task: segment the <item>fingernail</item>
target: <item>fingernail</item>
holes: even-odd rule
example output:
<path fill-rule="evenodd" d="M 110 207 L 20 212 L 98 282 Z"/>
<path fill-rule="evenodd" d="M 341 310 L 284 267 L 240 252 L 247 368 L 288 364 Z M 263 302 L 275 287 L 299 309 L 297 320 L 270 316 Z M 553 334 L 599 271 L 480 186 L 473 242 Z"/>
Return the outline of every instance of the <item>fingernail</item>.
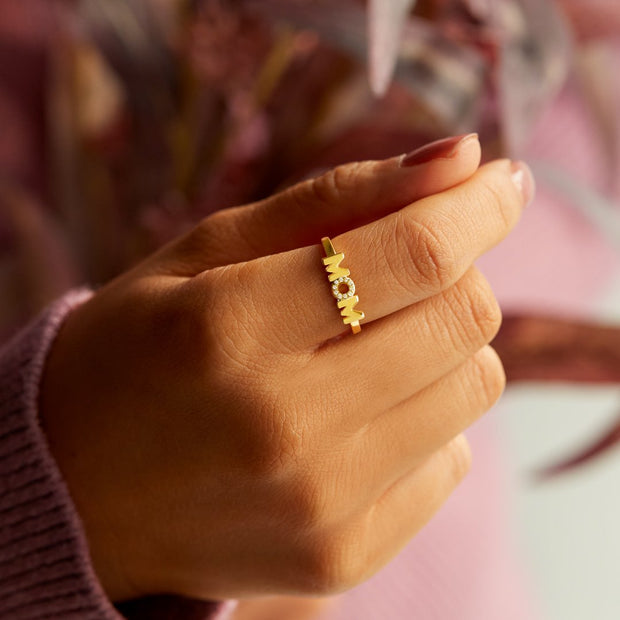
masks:
<path fill-rule="evenodd" d="M 478 137 L 477 133 L 470 133 L 438 140 L 423 146 L 409 153 L 402 156 L 399 166 L 404 167 L 410 167 L 425 163 L 435 159 L 449 159 L 455 156 L 461 146 L 468 141 Z"/>
<path fill-rule="evenodd" d="M 535 181 L 530 168 L 524 161 L 513 161 L 511 165 L 512 174 L 511 175 L 513 181 L 521 193 L 524 201 L 524 206 L 527 206 L 532 200 L 535 194 Z"/>

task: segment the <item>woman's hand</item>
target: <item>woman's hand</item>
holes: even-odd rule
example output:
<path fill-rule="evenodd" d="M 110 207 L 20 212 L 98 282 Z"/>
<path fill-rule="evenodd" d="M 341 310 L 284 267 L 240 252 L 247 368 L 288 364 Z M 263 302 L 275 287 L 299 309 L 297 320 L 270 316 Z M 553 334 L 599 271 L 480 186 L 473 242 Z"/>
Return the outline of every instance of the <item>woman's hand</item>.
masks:
<path fill-rule="evenodd" d="M 347 165 L 256 204 L 219 212 L 99 292 L 69 317 L 51 353 L 42 385 L 41 412 L 53 453 L 65 477 L 84 524 L 95 568 L 110 597 L 116 600 L 163 592 L 208 599 L 276 594 L 324 595 L 352 587 L 379 569 L 427 522 L 468 470 L 470 456 L 461 432 L 494 403 L 505 385 L 501 363 L 488 345 L 500 324 L 500 312 L 488 285 L 471 263 L 502 238 L 517 221 L 531 188 L 527 171 L 503 160 L 478 168 L 479 142 L 469 137 L 450 156 L 412 167 L 400 167 L 398 159 Z M 323 268 L 320 238 L 329 234 L 356 283 L 360 308 L 367 314 L 361 334 L 353 336 L 343 324 Z"/>

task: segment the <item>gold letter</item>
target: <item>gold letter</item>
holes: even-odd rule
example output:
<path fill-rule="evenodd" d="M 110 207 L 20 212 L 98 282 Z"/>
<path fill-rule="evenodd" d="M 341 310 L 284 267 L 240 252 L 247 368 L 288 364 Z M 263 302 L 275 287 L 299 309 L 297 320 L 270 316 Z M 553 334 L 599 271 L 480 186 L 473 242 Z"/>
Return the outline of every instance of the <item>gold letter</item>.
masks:
<path fill-rule="evenodd" d="M 365 316 L 363 312 L 355 310 L 355 306 L 359 301 L 358 295 L 338 301 L 337 305 L 341 310 L 341 315 L 344 317 L 342 321 L 346 324 L 350 324 L 355 322 L 359 323 Z"/>
<path fill-rule="evenodd" d="M 344 258 L 344 253 L 339 253 L 332 256 L 329 256 L 322 259 L 328 273 L 329 281 L 332 282 L 341 277 L 348 277 L 351 273 L 348 269 L 340 267 L 340 264 Z"/>

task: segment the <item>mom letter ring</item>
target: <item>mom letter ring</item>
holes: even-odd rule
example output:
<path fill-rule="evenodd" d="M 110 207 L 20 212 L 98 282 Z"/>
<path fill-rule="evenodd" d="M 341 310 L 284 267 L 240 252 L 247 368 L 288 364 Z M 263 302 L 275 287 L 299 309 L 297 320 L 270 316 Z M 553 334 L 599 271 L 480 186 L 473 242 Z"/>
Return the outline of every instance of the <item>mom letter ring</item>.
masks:
<path fill-rule="evenodd" d="M 345 325 L 350 325 L 352 331 L 355 335 L 361 331 L 360 321 L 366 317 L 363 312 L 355 309 L 356 304 L 359 302 L 359 298 L 355 295 L 355 285 L 353 281 L 350 277 L 350 271 L 340 266 L 344 258 L 344 253 L 337 253 L 328 237 L 323 237 L 321 240 L 326 256 L 322 260 L 326 270 L 331 287 L 332 294 L 336 298 L 338 307 L 341 311 L 341 315 Z"/>

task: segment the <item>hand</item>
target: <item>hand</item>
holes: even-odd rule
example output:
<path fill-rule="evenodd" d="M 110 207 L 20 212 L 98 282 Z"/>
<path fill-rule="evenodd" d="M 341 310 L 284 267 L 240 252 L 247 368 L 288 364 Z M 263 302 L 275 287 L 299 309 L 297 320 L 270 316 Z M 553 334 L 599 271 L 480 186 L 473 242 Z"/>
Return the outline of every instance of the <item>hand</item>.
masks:
<path fill-rule="evenodd" d="M 352 587 L 379 569 L 426 523 L 469 469 L 469 451 L 461 432 L 496 401 L 505 384 L 501 363 L 487 344 L 499 328 L 500 312 L 485 280 L 471 265 L 478 256 L 502 239 L 519 218 L 528 184 L 508 161 L 496 161 L 479 169 L 479 143 L 465 140 L 451 159 L 439 159 L 411 168 L 399 168 L 398 159 L 347 165 L 256 204 L 222 211 L 104 288 L 67 318 L 46 367 L 40 401 L 44 428 L 84 524 L 95 569 L 110 597 L 117 600 L 164 592 L 209 599 L 277 594 L 326 594 Z M 346 333 L 321 262 L 320 237 L 329 234 L 354 278 L 366 318 L 360 335 Z"/>

